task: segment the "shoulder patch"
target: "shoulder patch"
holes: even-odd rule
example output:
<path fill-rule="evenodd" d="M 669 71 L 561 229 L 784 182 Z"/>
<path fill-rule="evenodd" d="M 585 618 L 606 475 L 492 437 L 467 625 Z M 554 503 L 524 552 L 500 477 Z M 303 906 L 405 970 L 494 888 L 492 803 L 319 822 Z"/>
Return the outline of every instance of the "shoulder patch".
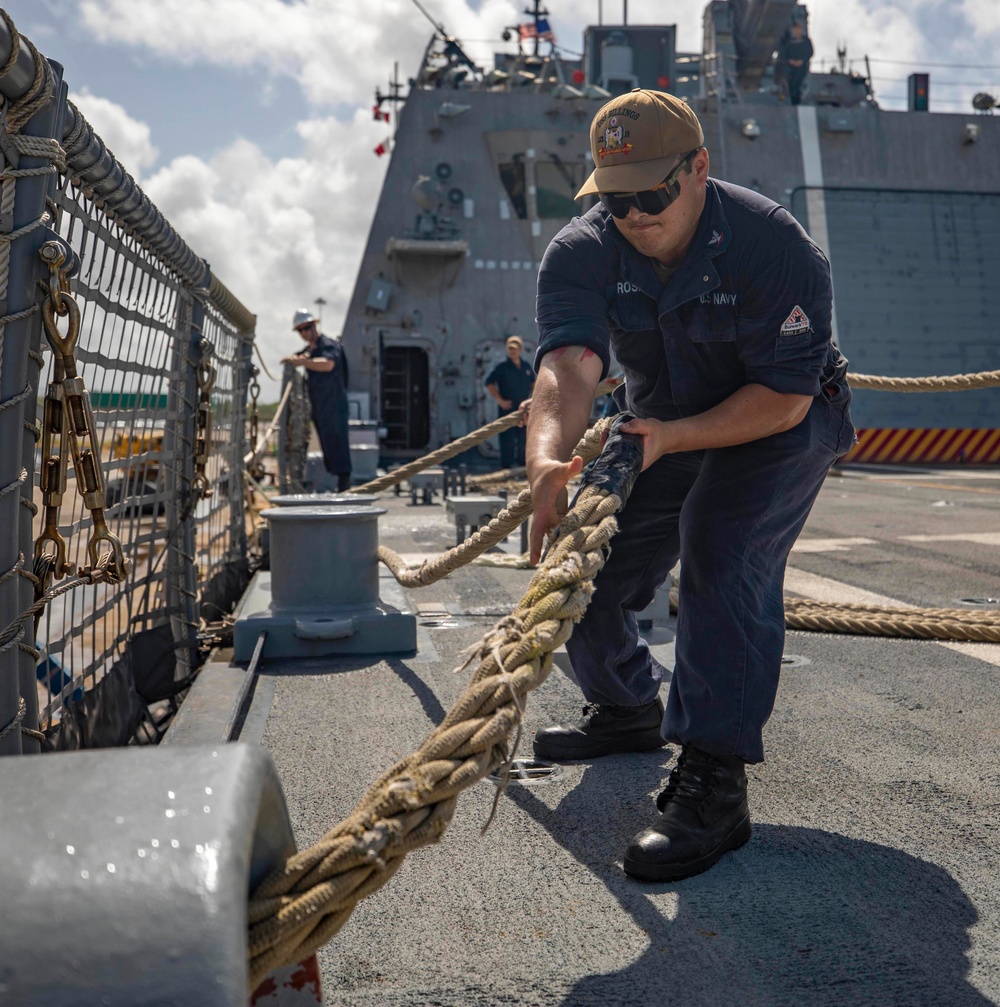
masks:
<path fill-rule="evenodd" d="M 787 336 L 797 335 L 802 333 L 808 331 L 811 325 L 810 321 L 799 305 L 795 305 L 791 312 L 782 324 L 780 328 L 780 336 Z"/>

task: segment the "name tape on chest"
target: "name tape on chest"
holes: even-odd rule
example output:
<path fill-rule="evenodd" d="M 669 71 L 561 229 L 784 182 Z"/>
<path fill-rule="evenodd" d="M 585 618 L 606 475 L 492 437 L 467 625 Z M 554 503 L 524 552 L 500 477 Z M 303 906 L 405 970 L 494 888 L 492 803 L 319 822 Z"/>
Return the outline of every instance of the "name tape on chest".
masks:
<path fill-rule="evenodd" d="M 799 305 L 795 305 L 791 312 L 782 324 L 780 328 L 780 336 L 791 336 L 800 334 L 808 331 L 811 325 L 810 320 Z"/>

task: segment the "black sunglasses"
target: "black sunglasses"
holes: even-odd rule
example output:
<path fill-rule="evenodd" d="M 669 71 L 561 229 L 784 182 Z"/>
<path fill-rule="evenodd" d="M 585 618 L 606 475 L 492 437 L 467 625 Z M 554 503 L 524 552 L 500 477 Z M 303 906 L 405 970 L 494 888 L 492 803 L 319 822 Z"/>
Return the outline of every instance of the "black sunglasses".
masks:
<path fill-rule="evenodd" d="M 606 193 L 598 192 L 599 198 L 607 210 L 616 218 L 623 219 L 628 216 L 629 209 L 634 206 L 641 212 L 650 215 L 660 214 L 680 196 L 679 174 L 700 148 L 696 148 L 683 156 L 681 160 L 659 184 L 651 189 L 638 192 Z"/>

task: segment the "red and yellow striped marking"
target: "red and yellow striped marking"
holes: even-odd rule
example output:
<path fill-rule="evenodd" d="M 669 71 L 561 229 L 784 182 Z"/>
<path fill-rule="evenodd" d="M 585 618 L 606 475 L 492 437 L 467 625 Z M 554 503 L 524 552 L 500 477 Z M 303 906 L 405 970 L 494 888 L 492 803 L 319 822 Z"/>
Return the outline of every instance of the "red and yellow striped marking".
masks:
<path fill-rule="evenodd" d="M 857 430 L 859 442 L 841 461 L 870 463 L 951 464 L 960 463 L 981 464 L 1000 464 L 1000 429 L 921 428 L 913 429 L 870 428 Z"/>

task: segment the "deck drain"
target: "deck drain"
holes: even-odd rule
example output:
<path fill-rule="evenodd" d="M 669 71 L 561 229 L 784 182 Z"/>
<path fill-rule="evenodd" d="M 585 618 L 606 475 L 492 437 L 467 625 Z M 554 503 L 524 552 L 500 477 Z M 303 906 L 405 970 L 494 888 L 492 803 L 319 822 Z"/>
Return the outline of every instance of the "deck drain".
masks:
<path fill-rule="evenodd" d="M 809 665 L 812 661 L 806 656 L 790 654 L 783 654 L 781 660 L 782 667 L 797 667 Z"/>
<path fill-rule="evenodd" d="M 510 766 L 508 784 L 536 785 L 551 782 L 563 776 L 563 767 L 553 764 L 534 759 L 514 759 Z M 489 774 L 488 779 L 498 786 L 502 783 L 502 770 Z"/>
<path fill-rule="evenodd" d="M 991 607 L 1000 605 L 1000 598 L 992 597 L 965 597 L 957 599 L 957 602 L 962 605 L 982 607 Z"/>

